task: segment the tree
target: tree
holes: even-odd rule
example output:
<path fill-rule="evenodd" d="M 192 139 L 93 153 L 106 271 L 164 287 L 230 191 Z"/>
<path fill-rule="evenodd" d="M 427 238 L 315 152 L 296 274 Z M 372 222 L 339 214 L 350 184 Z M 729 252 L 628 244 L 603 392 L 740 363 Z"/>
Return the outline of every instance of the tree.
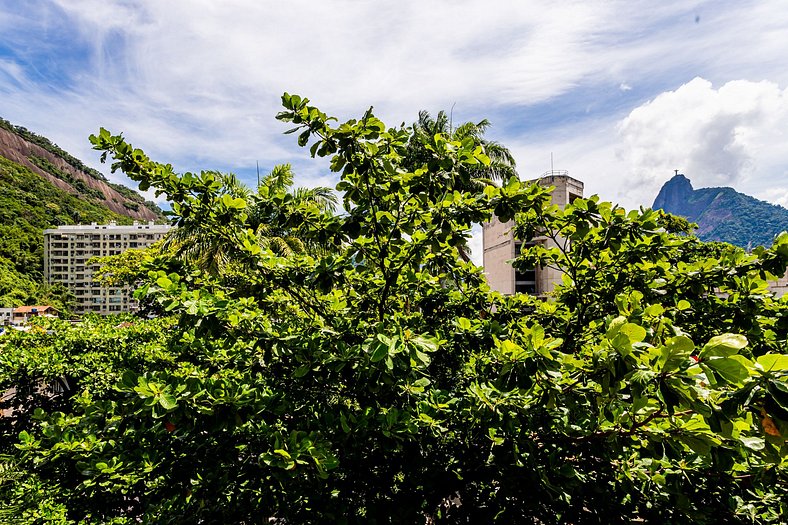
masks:
<path fill-rule="evenodd" d="M 24 499 L 8 488 L 3 496 L 20 507 L 61 513 L 64 522 L 256 523 L 272 517 L 292 523 L 509 523 L 740 522 L 779 522 L 785 514 L 787 405 L 786 304 L 764 293 L 764 279 L 788 264 L 788 233 L 770 249 L 718 258 L 702 258 L 689 238 L 666 232 L 653 211 L 627 212 L 595 198 L 577 200 L 563 212 L 551 204 L 548 190 L 510 178 L 503 186 L 488 185 L 478 192 L 446 184 L 440 193 L 419 191 L 435 179 L 429 163 L 412 169 L 405 163 L 413 129 L 388 128 L 369 111 L 360 118 L 337 125 L 304 98 L 285 94 L 279 119 L 294 124 L 299 143 L 338 171 L 345 215 L 328 215 L 311 205 L 302 222 L 307 238 L 333 241 L 337 249 L 324 254 L 275 253 L 249 228 L 246 201 L 224 194 L 212 175 L 178 175 L 103 129 L 92 143 L 141 186 L 167 195 L 179 222 L 199 221 L 235 249 L 246 275 L 172 271 L 165 261 L 141 291 L 177 317 L 159 362 L 130 363 L 113 389 L 86 388 L 62 413 L 42 411 L 20 433 L 10 463 L 44 494 Z M 524 252 L 520 264 L 555 264 L 568 274 L 554 301 L 541 301 L 526 295 L 506 297 L 490 292 L 479 268 L 457 257 L 471 225 L 493 217 L 515 221 L 520 238 L 553 229 L 572 243 Z M 434 153 L 447 180 L 462 180 L 461 172 L 489 160 L 481 145 L 438 136 Z M 18 341 L 17 355 L 35 354 L 35 344 Z"/>
<path fill-rule="evenodd" d="M 485 139 L 484 135 L 491 124 L 486 118 L 477 123 L 465 122 L 455 128 L 449 116 L 443 111 L 439 111 L 435 119 L 426 111 L 420 111 L 418 120 L 412 126 L 413 131 L 408 143 L 405 164 L 409 169 L 414 170 L 440 159 L 440 155 L 435 155 L 436 142 L 443 139 L 460 142 L 467 141 L 482 147 L 485 154 L 490 161 L 462 167 L 459 171 L 460 180 L 451 180 L 452 184 L 457 190 L 460 182 L 466 185 L 468 190 L 479 190 L 491 181 L 503 182 L 518 174 L 515 172 L 516 162 L 510 151 L 499 143 Z M 438 176 L 447 175 L 433 163 L 431 171 Z"/>
<path fill-rule="evenodd" d="M 448 187 L 461 191 L 480 192 L 487 185 L 495 182 L 499 183 L 517 176 L 515 159 L 507 148 L 496 142 L 485 139 L 484 134 L 491 124 L 486 118 L 477 123 L 465 122 L 455 128 L 449 116 L 443 111 L 439 111 L 434 120 L 427 111 L 420 111 L 418 119 L 413 125 L 402 166 L 411 171 L 425 167 L 431 175 L 412 188 L 413 192 L 426 192 L 433 198 L 443 194 Z M 442 162 L 443 156 L 438 152 L 445 146 L 440 143 L 448 140 L 482 147 L 483 162 L 462 166 L 457 170 L 446 169 Z M 471 261 L 467 244 L 463 243 L 459 248 L 459 255 L 466 262 Z"/>
<path fill-rule="evenodd" d="M 259 245 L 281 255 L 296 253 L 322 253 L 329 247 L 308 237 L 307 232 L 300 221 L 300 215 L 306 210 L 331 214 L 335 211 L 337 200 L 331 188 L 323 187 L 310 188 L 300 187 L 292 189 L 294 175 L 290 163 L 274 166 L 272 171 L 263 178 L 258 187 L 257 194 L 253 199 L 249 219 L 249 225 L 257 234 Z"/>
<path fill-rule="evenodd" d="M 260 183 L 256 194 L 233 174 L 224 174 L 216 172 L 203 172 L 202 176 L 207 183 L 213 184 L 218 192 L 227 202 L 245 209 L 246 226 L 256 233 L 259 243 L 281 254 L 295 252 L 302 253 L 326 248 L 312 239 L 302 238 L 300 234 L 305 231 L 299 220 L 304 213 L 316 213 L 329 214 L 333 213 L 336 200 L 330 188 L 291 188 L 293 181 L 293 172 L 289 163 L 275 167 Z M 164 249 L 175 253 L 177 257 L 192 266 L 215 275 L 228 272 L 238 259 L 237 240 L 226 238 L 199 221 L 187 219 L 181 215 L 164 245 Z"/>

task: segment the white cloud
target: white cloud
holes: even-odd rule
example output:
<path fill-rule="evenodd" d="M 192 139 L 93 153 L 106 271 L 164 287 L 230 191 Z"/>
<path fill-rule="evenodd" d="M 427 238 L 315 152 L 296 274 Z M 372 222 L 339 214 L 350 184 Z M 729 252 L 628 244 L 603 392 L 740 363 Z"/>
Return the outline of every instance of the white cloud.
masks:
<path fill-rule="evenodd" d="M 618 127 L 622 141 L 618 149 L 619 157 L 627 163 L 631 193 L 637 195 L 654 194 L 656 189 L 678 169 L 692 180 L 694 187 L 723 186 L 731 185 L 741 189 L 746 182 L 755 188 L 774 182 L 774 164 L 786 161 L 784 143 L 788 130 L 788 91 L 771 82 L 730 81 L 717 89 L 707 80 L 696 78 L 673 91 L 668 91 L 631 111 Z"/>
<path fill-rule="evenodd" d="M 441 1 L 428 3 L 406 0 L 392 4 L 349 0 L 273 2 L 186 0 L 146 3 L 117 0 L 33 0 L 0 8 L 0 28 L 14 49 L 45 53 L 30 63 L 5 58 L 0 67 L 0 115 L 47 136 L 92 165 L 97 162 L 85 137 L 102 126 L 124 134 L 156 159 L 173 163 L 179 171 L 206 168 L 252 170 L 256 160 L 266 169 L 279 162 L 292 162 L 300 174 L 299 185 L 331 182 L 324 161 L 311 161 L 274 118 L 283 90 L 309 96 L 322 109 L 341 118 L 356 117 L 371 104 L 390 125 L 414 120 L 418 110 L 456 107 L 463 120 L 477 120 L 493 113 L 505 116 L 491 131 L 491 136 L 516 150 L 524 176 L 533 176 L 547 168 L 550 151 L 593 191 L 631 207 L 654 199 L 656 179 L 633 194 L 625 162 L 647 166 L 646 153 L 613 153 L 629 146 L 613 125 L 633 107 L 700 74 L 720 85 L 737 78 L 762 79 L 788 86 L 788 70 L 783 66 L 788 14 L 779 0 L 729 3 L 676 0 L 657 3 L 628 1 L 555 3 L 542 0 Z M 33 68 L 56 62 L 73 47 L 88 51 L 62 84 L 39 80 Z M 588 113 L 536 128 L 522 114 L 561 112 L 557 100 L 586 106 Z M 744 135 L 730 152 L 734 160 L 744 160 L 737 172 L 757 174 L 745 160 L 756 155 L 759 167 L 766 153 L 753 146 L 763 139 Z M 779 165 L 780 155 L 770 152 L 769 165 Z M 595 93 L 616 95 L 596 100 Z M 66 47 L 54 46 L 52 36 Z M 724 129 L 715 124 L 708 133 Z"/>
<path fill-rule="evenodd" d="M 759 199 L 788 208 L 788 188 L 784 187 L 773 187 L 758 193 L 753 196 Z M 786 225 L 784 229 L 788 229 L 788 225 Z"/>

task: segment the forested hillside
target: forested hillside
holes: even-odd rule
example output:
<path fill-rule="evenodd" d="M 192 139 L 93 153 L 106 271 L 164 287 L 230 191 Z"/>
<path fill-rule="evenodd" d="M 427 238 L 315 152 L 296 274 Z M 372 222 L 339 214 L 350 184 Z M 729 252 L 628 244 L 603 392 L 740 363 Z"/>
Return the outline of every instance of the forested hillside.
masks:
<path fill-rule="evenodd" d="M 43 230 L 56 225 L 115 221 L 121 224 L 139 220 L 162 220 L 163 216 L 160 209 L 129 188 L 108 182 L 103 176 L 46 139 L 0 119 L 0 308 L 38 303 L 47 303 L 62 309 L 68 307 L 69 295 L 62 286 L 49 287 L 43 283 Z"/>

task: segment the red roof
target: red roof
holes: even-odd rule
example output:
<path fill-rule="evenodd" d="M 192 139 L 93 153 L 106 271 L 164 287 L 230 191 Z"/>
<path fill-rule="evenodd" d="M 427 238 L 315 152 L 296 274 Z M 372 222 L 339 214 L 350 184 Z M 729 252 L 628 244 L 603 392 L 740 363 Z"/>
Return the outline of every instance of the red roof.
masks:
<path fill-rule="evenodd" d="M 21 306 L 14 309 L 14 313 L 32 313 L 34 309 L 36 313 L 40 313 L 50 311 L 57 311 L 54 307 L 47 305 L 35 305 L 31 306 Z"/>

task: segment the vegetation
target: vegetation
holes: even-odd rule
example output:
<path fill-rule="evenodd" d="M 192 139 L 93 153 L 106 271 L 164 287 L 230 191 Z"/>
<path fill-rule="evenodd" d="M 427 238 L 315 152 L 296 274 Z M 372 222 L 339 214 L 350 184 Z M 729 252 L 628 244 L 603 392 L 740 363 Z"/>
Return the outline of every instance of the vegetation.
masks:
<path fill-rule="evenodd" d="M 5 120 L 0 117 L 0 127 L 14 133 L 24 139 L 63 159 L 74 168 L 83 172 L 95 179 L 102 181 L 106 181 L 106 177 L 96 170 L 87 166 L 81 161 L 74 157 L 47 138 L 37 134 L 21 126 L 16 126 Z"/>
<path fill-rule="evenodd" d="M 16 126 L 0 117 L 0 128 L 5 129 L 61 158 L 73 168 L 82 172 L 94 179 L 104 182 L 131 202 L 123 203 L 128 209 L 138 211 L 139 205 L 143 205 L 163 219 L 163 213 L 156 203 L 146 200 L 136 192 L 122 185 L 110 182 L 98 171 L 86 165 L 80 160 L 74 157 L 47 138 L 37 134 L 21 126 Z M 45 159 L 33 155 L 28 158 L 32 163 L 56 177 L 67 182 L 73 186 L 81 193 L 99 200 L 104 200 L 104 195 L 100 191 L 89 188 L 83 181 L 76 179 L 68 173 L 58 168 Z"/>
<path fill-rule="evenodd" d="M 84 222 L 106 222 L 113 220 L 122 223 L 131 223 L 130 218 L 112 212 L 100 204 L 77 197 L 59 189 L 25 167 L 0 157 L 0 306 L 7 307 L 47 302 L 61 311 L 67 310 L 74 298 L 61 286 L 51 287 L 43 284 L 43 230 L 57 225 Z"/>
<path fill-rule="evenodd" d="M 41 147 L 45 150 L 63 159 L 74 168 L 87 174 L 91 177 L 98 180 L 106 181 L 106 177 L 96 170 L 87 166 L 81 161 L 71 155 L 56 144 L 53 143 L 47 138 L 37 134 L 21 126 L 16 126 L 5 120 L 0 117 L 0 127 L 16 134 L 26 140 Z"/>
<path fill-rule="evenodd" d="M 242 226 L 254 232 L 261 247 L 272 250 L 277 255 L 325 251 L 327 245 L 301 233 L 309 229 L 303 221 L 302 211 L 313 206 L 321 213 L 334 213 L 336 198 L 330 188 L 293 188 L 293 173 L 289 163 L 277 166 L 261 180 L 256 192 L 241 183 L 234 174 L 206 173 L 218 187 L 221 195 L 239 202 L 243 201 L 248 208 Z M 239 265 L 239 249 L 234 239 L 228 239 L 220 232 L 206 228 L 203 224 L 182 217 L 175 222 L 176 227 L 167 238 L 164 249 L 175 252 L 176 257 L 188 265 L 213 274 L 237 271 L 244 272 L 249 269 Z"/>
<path fill-rule="evenodd" d="M 71 174 L 60 169 L 49 161 L 47 159 L 31 155 L 28 158 L 33 164 L 58 178 L 67 182 L 71 185 L 84 196 L 94 200 L 103 201 L 105 197 L 101 191 L 89 187 L 82 180 L 74 177 Z"/>
<path fill-rule="evenodd" d="M 119 317 L 88 316 L 78 325 L 54 319 L 35 318 L 31 332 L 9 331 L 0 338 L 0 382 L 2 389 L 15 388 L 15 397 L 0 401 L 0 410 L 13 410 L 8 416 L 0 418 L 0 434 L 8 437 L 17 435 L 21 428 L 31 428 L 43 412 L 71 411 L 81 397 L 89 394 L 101 398 L 112 394 L 115 385 L 126 369 L 160 369 L 169 365 L 170 355 L 162 349 L 166 334 L 173 322 L 168 319 L 142 321 L 131 316 Z M 4 461 L 0 467 L 0 523 L 70 523 L 65 514 L 46 492 L 47 484 L 32 471 L 20 470 L 14 461 Z M 3 439 L 0 454 L 7 454 L 13 450 L 10 439 Z"/>
<path fill-rule="evenodd" d="M 427 111 L 420 111 L 418 120 L 414 123 L 412 135 L 409 139 L 403 165 L 413 171 L 426 165 L 434 177 L 454 179 L 452 172 L 444 170 L 435 162 L 439 160 L 433 153 L 440 139 L 482 145 L 489 161 L 461 167 L 462 177 L 468 180 L 471 186 L 464 188 L 457 187 L 458 180 L 449 180 L 450 185 L 458 190 L 479 190 L 491 181 L 501 182 L 517 175 L 515 169 L 516 163 L 510 151 L 499 143 L 485 139 L 484 134 L 491 124 L 486 118 L 477 123 L 467 122 L 454 127 L 451 119 L 444 111 L 440 111 L 434 120 Z"/>
<path fill-rule="evenodd" d="M 577 200 L 562 210 L 551 204 L 547 189 L 511 178 L 501 186 L 473 184 L 474 170 L 491 162 L 482 142 L 433 136 L 420 167 L 407 164 L 412 128 L 388 128 L 372 114 L 337 125 L 305 99 L 285 94 L 279 119 L 294 124 L 299 142 L 337 171 L 344 213 L 334 215 L 310 200 L 292 207 L 304 241 L 334 244 L 333 252 L 275 252 L 248 225 L 252 199 L 230 191 L 213 172 L 178 175 L 104 129 L 90 140 L 144 189 L 151 187 L 171 201 L 176 220 L 185 228 L 202 228 L 230 248 L 244 272 L 195 272 L 175 258 L 148 259 L 149 282 L 138 291 L 175 316 L 176 324 L 134 325 L 146 334 L 124 339 L 124 328 L 92 325 L 14 336 L 0 350 L 0 388 L 51 381 L 74 368 L 68 395 L 56 395 L 28 385 L 17 416 L 3 422 L 17 442 L 4 441 L 0 503 L 22 523 L 261 523 L 273 518 L 289 523 L 621 523 L 637 521 L 680 523 L 780 523 L 788 513 L 784 496 L 788 450 L 788 300 L 776 301 L 766 291 L 765 277 L 782 274 L 788 264 L 788 234 L 782 234 L 771 248 L 752 252 L 705 247 L 694 238 L 665 230 L 683 227 L 656 211 L 629 212 L 594 198 Z M 493 217 L 514 221 L 520 239 L 555 231 L 558 249 L 526 249 L 516 265 L 555 265 L 568 275 L 554 297 L 545 302 L 526 295 L 507 297 L 489 291 L 480 269 L 458 257 L 471 226 Z M 278 194 L 254 197 L 279 206 Z"/>
<path fill-rule="evenodd" d="M 788 228 L 788 210 L 782 207 L 765 202 L 735 191 L 731 188 L 708 188 L 717 191 L 718 207 L 724 209 L 733 210 L 733 216 L 723 220 L 716 220 L 714 212 L 708 211 L 694 219 L 699 225 L 709 223 L 709 230 L 700 235 L 703 240 L 728 242 L 741 247 L 768 246 L 773 242 L 774 236 Z"/>

